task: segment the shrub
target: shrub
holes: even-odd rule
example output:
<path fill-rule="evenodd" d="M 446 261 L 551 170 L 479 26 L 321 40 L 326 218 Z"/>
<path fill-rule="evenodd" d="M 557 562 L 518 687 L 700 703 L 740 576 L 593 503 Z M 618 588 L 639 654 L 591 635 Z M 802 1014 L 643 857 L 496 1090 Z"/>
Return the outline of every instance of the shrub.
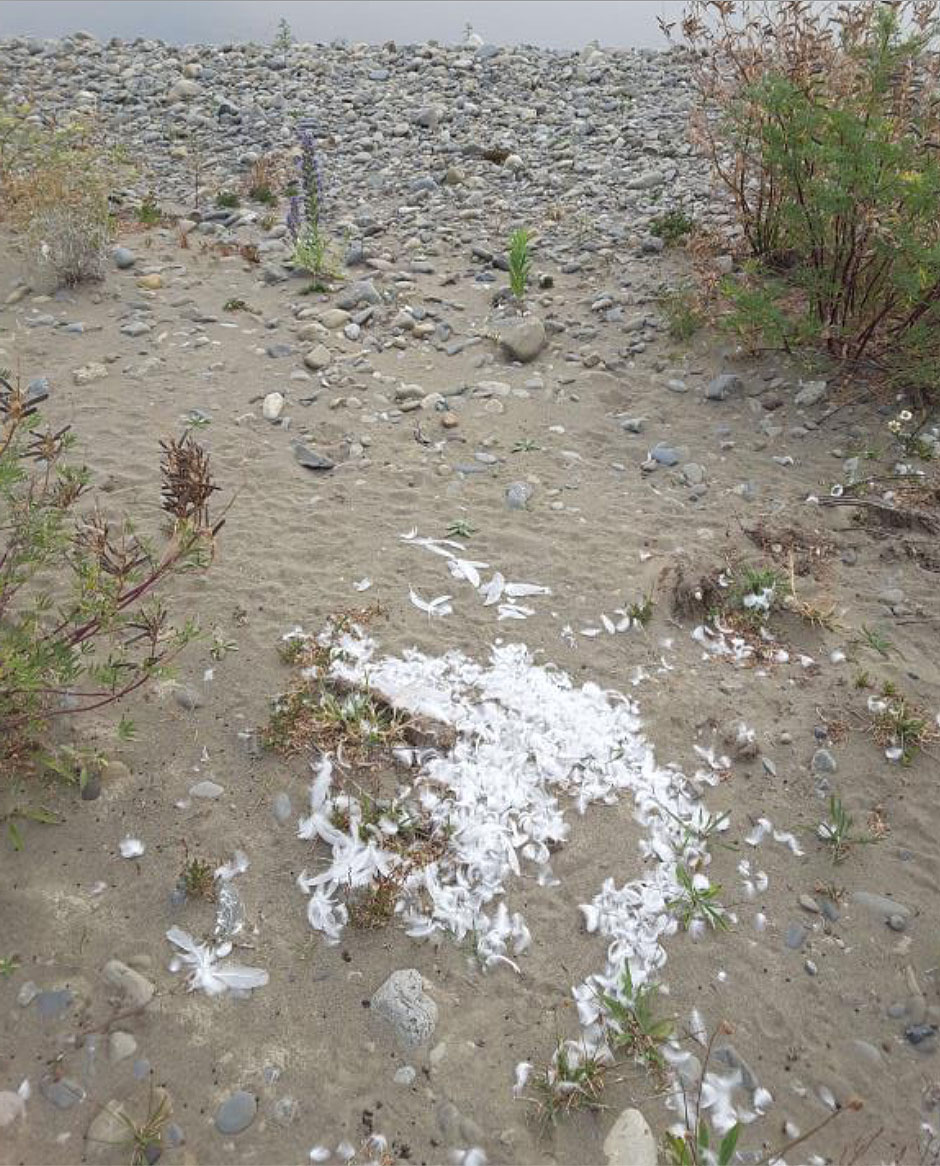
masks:
<path fill-rule="evenodd" d="M 162 443 L 162 506 L 168 519 L 160 539 L 153 543 L 137 535 L 129 523 L 111 521 L 95 506 L 79 506 L 89 493 L 89 473 L 67 459 L 74 440 L 68 426 L 56 431 L 42 428 L 37 408 L 45 394 L 30 393 L 0 377 L 0 775 L 29 767 L 41 750 L 50 723 L 57 718 L 110 706 L 159 675 L 197 632 L 191 620 L 172 626 L 166 606 L 154 594 L 178 573 L 207 567 L 221 522 L 211 523 L 208 504 L 215 489 L 206 452 L 188 436 Z M 130 724 L 122 718 L 122 731 L 127 732 Z"/>
<path fill-rule="evenodd" d="M 839 7 L 836 16 L 824 6 L 794 0 L 772 5 L 692 0 L 682 24 L 703 106 L 693 130 L 734 204 L 745 242 L 769 281 L 751 279 L 737 314 L 744 327 L 765 316 L 789 348 L 810 338 L 839 360 L 865 361 L 900 382 L 925 389 L 935 384 L 940 342 L 940 168 L 935 146 L 940 136 L 938 2 L 905 0 L 888 5 L 869 0 Z"/>
<path fill-rule="evenodd" d="M 218 207 L 228 209 L 234 209 L 239 207 L 240 201 L 237 194 L 231 191 L 221 190 L 217 193 L 215 202 Z"/>
<path fill-rule="evenodd" d="M 0 112 L 0 176 L 4 208 L 25 239 L 29 254 L 46 280 L 56 286 L 71 286 L 100 277 L 111 233 L 109 194 L 118 164 L 113 155 L 99 148 L 89 127 L 77 121 L 69 128 L 49 130 L 37 125 L 25 106 Z"/>

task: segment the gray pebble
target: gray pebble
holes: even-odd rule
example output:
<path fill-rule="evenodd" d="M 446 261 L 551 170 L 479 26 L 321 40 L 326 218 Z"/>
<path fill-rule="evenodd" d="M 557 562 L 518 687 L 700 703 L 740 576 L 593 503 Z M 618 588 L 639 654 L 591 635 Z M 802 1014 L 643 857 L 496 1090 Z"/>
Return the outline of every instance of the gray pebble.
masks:
<path fill-rule="evenodd" d="M 224 788 L 214 781 L 208 780 L 204 780 L 194 784 L 190 789 L 189 792 L 192 797 L 209 800 L 214 800 L 219 798 L 224 792 Z"/>
<path fill-rule="evenodd" d="M 58 1080 L 46 1078 L 40 1082 L 40 1091 L 44 1097 L 56 1107 L 65 1110 L 71 1108 L 83 1100 L 86 1095 L 81 1085 L 69 1078 L 65 1077 Z"/>
<path fill-rule="evenodd" d="M 801 923 L 791 923 L 788 927 L 785 936 L 785 944 L 787 948 L 794 950 L 798 950 L 804 945 L 807 935 L 807 930 Z"/>
<path fill-rule="evenodd" d="M 514 482 L 507 487 L 505 494 L 506 502 L 509 509 L 518 510 L 526 509 L 533 492 L 532 486 L 525 482 Z"/>
<path fill-rule="evenodd" d="M 827 773 L 835 773 L 837 770 L 837 763 L 833 755 L 828 749 L 820 748 L 815 751 L 812 760 L 812 769 L 814 774 Z"/>
<path fill-rule="evenodd" d="M 242 1089 L 233 1093 L 220 1105 L 216 1114 L 215 1122 L 217 1130 L 224 1135 L 235 1135 L 241 1133 L 251 1125 L 255 1119 L 257 1112 L 257 1099 L 255 1095 Z"/>
<path fill-rule="evenodd" d="M 70 1007 L 74 998 L 72 992 L 67 989 L 52 991 L 41 991 L 35 997 L 35 1001 L 40 1017 L 44 1019 L 54 1019 L 64 1014 Z"/>
<path fill-rule="evenodd" d="M 174 691 L 174 697 L 178 705 L 188 711 L 192 711 L 201 707 L 204 702 L 202 694 L 194 687 L 187 685 L 178 685 Z"/>
<path fill-rule="evenodd" d="M 907 920 L 904 914 L 896 913 L 889 916 L 887 920 L 887 924 L 889 928 L 896 932 L 903 932 L 906 928 Z"/>

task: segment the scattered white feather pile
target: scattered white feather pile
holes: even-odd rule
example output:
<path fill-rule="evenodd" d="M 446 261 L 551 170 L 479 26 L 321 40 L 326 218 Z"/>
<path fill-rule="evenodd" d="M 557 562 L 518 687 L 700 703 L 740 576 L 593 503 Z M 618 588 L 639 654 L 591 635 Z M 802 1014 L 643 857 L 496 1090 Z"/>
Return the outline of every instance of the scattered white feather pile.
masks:
<path fill-rule="evenodd" d="M 170 971 L 179 971 L 188 966 L 187 987 L 189 991 L 201 990 L 212 996 L 220 995 L 230 991 L 245 991 L 266 985 L 270 978 L 265 970 L 232 963 L 220 963 L 231 953 L 232 943 L 227 941 L 216 947 L 197 943 L 192 936 L 175 925 L 166 932 L 166 937 L 179 951 L 170 964 Z"/>

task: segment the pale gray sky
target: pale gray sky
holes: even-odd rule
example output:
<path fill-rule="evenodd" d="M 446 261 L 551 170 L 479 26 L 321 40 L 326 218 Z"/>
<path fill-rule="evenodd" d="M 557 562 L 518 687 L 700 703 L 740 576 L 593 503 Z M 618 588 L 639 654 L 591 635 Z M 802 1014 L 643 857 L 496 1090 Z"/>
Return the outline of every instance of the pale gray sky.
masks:
<path fill-rule="evenodd" d="M 244 40 L 271 41 L 279 18 L 285 16 L 299 40 L 328 42 L 338 37 L 379 42 L 413 43 L 424 40 L 459 41 L 467 21 L 487 40 L 497 43 L 529 43 L 562 48 L 578 48 L 595 39 L 610 46 L 662 47 L 664 42 L 657 25 L 657 16 L 676 19 L 683 7 L 681 0 L 40 0 L 0 0 L 0 36 L 21 35 L 56 37 L 82 29 L 103 39 L 115 35 L 129 40 L 140 35 L 180 43 L 220 42 Z"/>

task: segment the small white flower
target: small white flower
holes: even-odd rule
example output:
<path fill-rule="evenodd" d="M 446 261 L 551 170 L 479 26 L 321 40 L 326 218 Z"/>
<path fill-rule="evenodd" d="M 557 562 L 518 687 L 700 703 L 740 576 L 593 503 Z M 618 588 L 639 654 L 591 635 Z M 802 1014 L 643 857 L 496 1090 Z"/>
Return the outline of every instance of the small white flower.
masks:
<path fill-rule="evenodd" d="M 899 413 L 898 418 L 901 422 L 907 422 L 911 421 L 913 416 L 911 412 L 907 410 L 904 410 Z"/>

